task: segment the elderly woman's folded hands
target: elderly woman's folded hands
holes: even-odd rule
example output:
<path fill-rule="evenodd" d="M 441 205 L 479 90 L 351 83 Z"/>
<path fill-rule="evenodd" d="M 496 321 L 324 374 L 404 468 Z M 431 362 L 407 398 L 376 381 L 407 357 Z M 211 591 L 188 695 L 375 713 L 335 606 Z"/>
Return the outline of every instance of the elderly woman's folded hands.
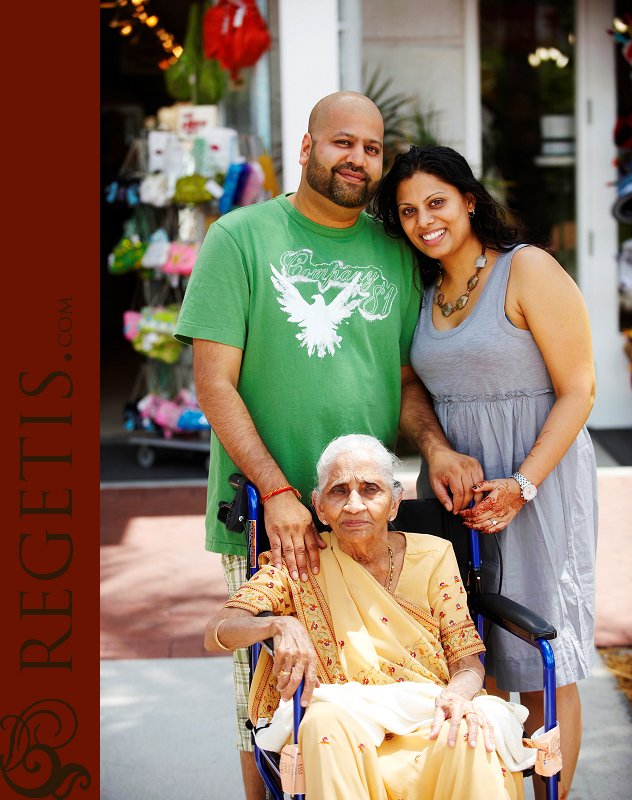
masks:
<path fill-rule="evenodd" d="M 468 744 L 475 749 L 477 744 L 479 726 L 482 730 L 485 748 L 489 752 L 493 752 L 495 748 L 493 727 L 483 712 L 472 700 L 482 686 L 482 668 L 477 656 L 461 659 L 455 666 L 449 685 L 437 696 L 435 703 L 436 708 L 435 716 L 429 737 L 432 741 L 438 737 L 444 722 L 449 718 L 448 745 L 455 747 L 461 721 L 466 720 Z"/>

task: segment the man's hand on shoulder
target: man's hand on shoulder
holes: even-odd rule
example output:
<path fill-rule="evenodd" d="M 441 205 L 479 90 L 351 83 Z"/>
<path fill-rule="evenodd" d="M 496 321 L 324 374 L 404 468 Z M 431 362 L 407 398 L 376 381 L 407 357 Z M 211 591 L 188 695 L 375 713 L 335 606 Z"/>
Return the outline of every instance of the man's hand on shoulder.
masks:
<path fill-rule="evenodd" d="M 473 497 L 478 502 L 482 497 L 482 493 L 475 495 L 471 488 L 485 478 L 482 468 L 477 459 L 457 452 L 447 447 L 434 449 L 431 455 L 426 456 L 429 470 L 430 485 L 437 497 L 447 509 L 455 514 L 464 509 L 468 508 Z M 447 489 L 451 491 L 452 499 L 449 495 Z"/>
<path fill-rule="evenodd" d="M 296 497 L 293 493 L 288 491 L 269 498 L 264 505 L 265 526 L 271 548 L 273 564 L 280 569 L 282 565 L 282 555 L 284 556 L 291 576 L 296 581 L 300 576 L 301 580 L 307 580 L 307 558 L 314 574 L 319 572 L 320 559 L 318 550 L 327 547 L 314 527 L 310 512 Z"/>

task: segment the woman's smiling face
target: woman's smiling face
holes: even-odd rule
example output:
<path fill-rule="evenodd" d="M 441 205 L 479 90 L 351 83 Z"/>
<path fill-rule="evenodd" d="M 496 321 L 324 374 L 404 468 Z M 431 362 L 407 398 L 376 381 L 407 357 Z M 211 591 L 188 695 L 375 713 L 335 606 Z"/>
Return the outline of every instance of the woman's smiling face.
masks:
<path fill-rule="evenodd" d="M 314 495 L 314 503 L 320 519 L 326 519 L 336 535 L 342 542 L 346 538 L 370 539 L 375 536 L 386 535 L 388 521 L 391 516 L 395 516 L 399 503 L 394 498 L 390 487 L 385 481 L 372 458 L 367 454 L 360 453 L 353 457 L 341 455 L 334 464 L 320 496 Z"/>
<path fill-rule="evenodd" d="M 432 175 L 425 173 L 417 173 L 411 177 L 401 182 L 397 190 L 397 206 L 400 221 L 404 231 L 413 244 L 426 255 L 437 260 L 456 254 L 464 246 L 476 238 L 472 231 L 468 214 L 475 206 L 472 196 L 464 196 L 453 186 Z"/>

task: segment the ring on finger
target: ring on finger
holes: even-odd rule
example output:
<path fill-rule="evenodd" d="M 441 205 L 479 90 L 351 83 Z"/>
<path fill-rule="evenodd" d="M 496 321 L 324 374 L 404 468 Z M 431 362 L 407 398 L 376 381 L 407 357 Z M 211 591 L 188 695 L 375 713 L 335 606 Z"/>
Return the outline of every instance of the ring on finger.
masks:
<path fill-rule="evenodd" d="M 463 715 L 466 717 L 470 715 L 475 715 L 476 717 L 476 712 L 474 711 L 470 711 L 468 712 L 467 712 Z"/>
<path fill-rule="evenodd" d="M 279 672 L 279 676 L 286 676 L 291 674 L 291 669 L 290 671 L 286 671 L 282 670 Z"/>
<path fill-rule="evenodd" d="M 494 527 L 498 524 L 498 521 L 496 520 L 491 520 L 491 526 Z"/>

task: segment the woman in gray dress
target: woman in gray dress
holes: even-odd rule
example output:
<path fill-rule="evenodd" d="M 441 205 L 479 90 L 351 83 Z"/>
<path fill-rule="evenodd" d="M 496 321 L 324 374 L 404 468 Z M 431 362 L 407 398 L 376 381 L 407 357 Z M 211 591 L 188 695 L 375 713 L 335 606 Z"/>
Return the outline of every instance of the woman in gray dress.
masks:
<path fill-rule="evenodd" d="M 557 628 L 558 638 L 552 642 L 556 663 L 558 713 L 564 764 L 559 795 L 563 798 L 570 787 L 581 743 L 581 708 L 576 682 L 588 676 L 593 662 L 593 647 L 597 497 L 595 455 L 585 425 L 593 403 L 595 380 L 589 320 L 579 288 L 558 263 L 544 250 L 529 245 L 505 220 L 504 211 L 474 177 L 465 159 L 451 148 L 428 145 L 400 155 L 380 185 L 373 205 L 391 236 L 407 237 L 415 248 L 426 293 L 411 351 L 411 363 L 432 397 L 435 410 L 453 449 L 478 459 L 486 479 L 474 487 L 476 506 L 461 512 L 465 524 L 489 535 L 480 537 L 487 591 L 498 591 L 500 567 L 498 549 L 502 552 L 503 574 L 502 593 L 543 615 Z M 486 661 L 489 692 L 502 695 L 515 690 L 530 711 L 526 732 L 530 734 L 542 724 L 542 667 L 538 651 L 496 629 L 490 636 Z M 430 497 L 433 489 L 423 468 L 418 483 L 419 497 Z M 543 796 L 543 782 L 534 781 L 536 797 Z"/>

